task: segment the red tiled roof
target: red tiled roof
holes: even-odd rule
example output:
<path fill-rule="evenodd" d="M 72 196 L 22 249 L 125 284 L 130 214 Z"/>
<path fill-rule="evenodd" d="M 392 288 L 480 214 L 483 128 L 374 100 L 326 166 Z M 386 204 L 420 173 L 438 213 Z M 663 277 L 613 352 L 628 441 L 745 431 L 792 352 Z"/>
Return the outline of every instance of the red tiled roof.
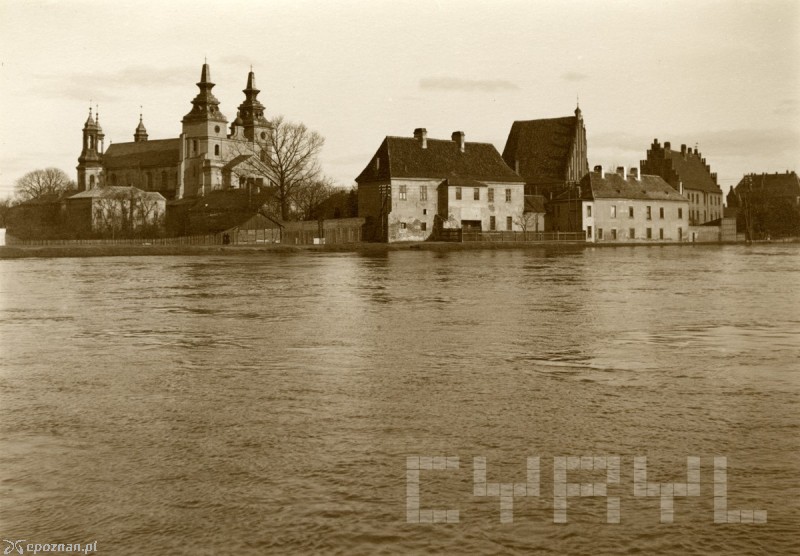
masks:
<path fill-rule="evenodd" d="M 581 200 L 606 199 L 668 200 L 683 201 L 688 200 L 660 177 L 651 175 L 643 175 L 638 179 L 629 176 L 624 179 L 622 175 L 615 173 L 607 173 L 603 176 L 597 172 L 590 172 L 580 181 Z M 568 198 L 573 192 L 569 191 L 559 196 L 559 200 Z"/>
<path fill-rule="evenodd" d="M 423 149 L 419 140 L 414 138 L 387 136 L 367 166 L 355 180 L 359 183 L 400 178 L 467 179 L 494 182 L 523 182 L 521 178 L 505 164 L 495 147 L 488 143 L 467 142 L 463 153 L 456 142 L 448 140 L 427 139 L 427 148 Z M 376 166 L 376 160 L 381 161 Z"/>
<path fill-rule="evenodd" d="M 503 158 L 511 168 L 515 168 L 515 162 L 519 161 L 518 173 L 529 183 L 546 183 L 564 181 L 566 177 L 571 148 L 575 135 L 577 117 L 567 117 L 521 121 L 515 121 L 512 125 L 503 153 Z"/>
<path fill-rule="evenodd" d="M 107 171 L 120 168 L 143 167 L 158 167 L 175 166 L 180 163 L 180 139 L 152 140 L 139 142 L 117 143 L 111 144 L 103 156 L 103 164 Z"/>
<path fill-rule="evenodd" d="M 684 189 L 698 190 L 713 193 L 720 193 L 721 190 L 712 176 L 710 171 L 699 155 L 687 152 L 685 156 L 679 151 L 675 151 L 670 149 L 665 149 L 666 157 L 672 161 L 672 166 L 683 184 Z"/>

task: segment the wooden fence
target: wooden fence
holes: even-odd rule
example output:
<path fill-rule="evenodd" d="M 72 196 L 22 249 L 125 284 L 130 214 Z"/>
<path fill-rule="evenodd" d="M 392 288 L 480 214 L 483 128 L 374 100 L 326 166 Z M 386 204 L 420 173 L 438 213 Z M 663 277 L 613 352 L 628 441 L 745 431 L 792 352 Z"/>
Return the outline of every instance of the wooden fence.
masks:
<path fill-rule="evenodd" d="M 467 242 L 576 242 L 584 242 L 586 237 L 584 232 L 527 232 L 515 231 L 493 232 L 465 231 L 459 229 L 445 229 L 439 231 L 435 240 L 442 241 Z"/>

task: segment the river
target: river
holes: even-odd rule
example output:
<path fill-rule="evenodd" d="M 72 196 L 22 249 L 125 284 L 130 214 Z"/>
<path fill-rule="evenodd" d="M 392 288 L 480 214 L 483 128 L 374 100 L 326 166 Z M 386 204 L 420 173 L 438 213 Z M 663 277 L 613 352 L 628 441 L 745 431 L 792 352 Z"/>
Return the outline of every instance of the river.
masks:
<path fill-rule="evenodd" d="M 138 257 L 3 260 L 0 266 L 0 530 L 4 538 L 43 543 L 96 543 L 100 554 L 711 554 L 784 554 L 800 552 L 800 248 L 796 245 L 639 247 L 438 252 L 253 254 L 248 256 Z M 647 482 L 687 483 L 687 458 L 699 458 L 699 496 L 675 496 L 668 523 L 658 496 L 635 496 L 635 457 L 647 457 Z M 474 495 L 481 458 L 485 458 L 488 482 L 525 483 L 527 458 L 539 458 L 538 496 L 515 497 L 503 523 L 499 497 Z M 558 470 L 565 460 L 567 482 L 604 483 L 605 496 L 567 497 L 565 523 L 555 523 Z M 727 458 L 727 510 L 753 523 L 715 523 L 715 458 Z M 450 523 L 415 523 L 429 509 L 459 510 Z M 608 497 L 618 497 L 619 523 L 609 523 Z M 596 456 L 595 466 L 574 469 L 578 456 Z M 618 457 L 618 481 L 603 469 Z"/>

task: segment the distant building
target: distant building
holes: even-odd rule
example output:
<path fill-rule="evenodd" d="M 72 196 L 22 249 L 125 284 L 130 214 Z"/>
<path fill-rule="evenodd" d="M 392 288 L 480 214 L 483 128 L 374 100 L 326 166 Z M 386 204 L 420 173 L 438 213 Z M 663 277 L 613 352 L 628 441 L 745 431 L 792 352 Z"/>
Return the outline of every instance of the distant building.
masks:
<path fill-rule="evenodd" d="M 159 235 L 163 230 L 166 206 L 166 200 L 160 193 L 143 191 L 134 187 L 114 186 L 97 187 L 74 195 L 65 200 L 65 209 L 71 232 L 77 237 L 127 237 L 139 234 Z"/>
<path fill-rule="evenodd" d="M 698 225 L 721 218 L 723 214 L 723 206 L 722 191 L 717 182 L 717 174 L 710 171 L 710 167 L 697 149 L 690 149 L 684 143 L 679 151 L 672 151 L 670 142 L 665 142 L 663 148 L 655 138 L 648 152 L 646 160 L 641 161 L 641 174 L 658 175 L 675 189 L 685 195 L 689 201 L 689 224 Z"/>
<path fill-rule="evenodd" d="M 519 222 L 525 212 L 524 181 L 507 166 L 494 146 L 488 143 L 466 142 L 464 132 L 454 132 L 450 140 L 428 139 L 425 128 L 417 128 L 413 137 L 386 137 L 375 154 L 356 180 L 358 184 L 358 215 L 365 218 L 364 239 L 368 241 L 389 241 L 426 240 L 437 229 L 457 229 L 487 231 L 521 231 Z"/>
<path fill-rule="evenodd" d="M 556 231 L 585 232 L 587 242 L 610 242 L 689 241 L 688 200 L 659 176 L 645 175 L 639 176 L 635 167 L 626 175 L 624 168 L 617 168 L 616 173 L 604 173 L 602 167 L 596 166 L 594 170 L 583 178 L 578 186 L 566 191 L 550 202 L 553 210 L 553 226 Z"/>
<path fill-rule="evenodd" d="M 200 80 L 197 84 L 200 91 L 192 101 L 192 108 L 182 119 L 182 134 L 176 138 L 150 140 L 141 115 L 134 133 L 134 141 L 114 143 L 104 150 L 104 134 L 99 122 L 99 113 L 93 116 L 91 108 L 83 129 L 83 144 L 77 167 L 78 191 L 86 191 L 103 185 L 136 187 L 142 190 L 160 192 L 167 200 L 199 196 L 218 189 L 238 188 L 250 184 L 264 185 L 265 166 L 260 162 L 270 154 L 263 149 L 260 142 L 266 138 L 271 126 L 264 116 L 265 106 L 256 98 L 260 91 L 256 88 L 254 73 L 250 70 L 244 91 L 245 97 L 228 132 L 227 119 L 219 109 L 219 102 L 213 94 L 209 65 L 203 63 Z"/>
<path fill-rule="evenodd" d="M 787 171 L 783 173 L 746 174 L 736 186 L 731 188 L 727 196 L 727 205 L 730 213 L 736 213 L 740 230 L 751 234 L 750 239 L 761 239 L 767 237 L 800 237 L 800 179 L 795 171 Z"/>
<path fill-rule="evenodd" d="M 528 195 L 538 194 L 544 196 L 546 200 L 577 184 L 589 172 L 586 133 L 581 110 L 577 106 L 574 116 L 567 117 L 521 121 L 515 121 L 512 125 L 503 153 L 503 160 L 524 179 Z"/>

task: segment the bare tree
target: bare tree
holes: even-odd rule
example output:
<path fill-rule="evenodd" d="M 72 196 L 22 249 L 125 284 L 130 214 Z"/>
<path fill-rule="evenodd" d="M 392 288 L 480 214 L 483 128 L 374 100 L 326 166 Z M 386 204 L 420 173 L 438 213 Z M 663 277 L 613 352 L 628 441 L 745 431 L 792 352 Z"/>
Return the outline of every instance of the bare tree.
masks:
<path fill-rule="evenodd" d="M 49 195 L 60 195 L 72 189 L 75 189 L 75 183 L 69 179 L 66 173 L 59 169 L 55 168 L 47 168 L 33 171 L 28 173 L 18 180 L 15 185 L 15 192 L 20 201 L 26 201 L 43 197 Z"/>
<path fill-rule="evenodd" d="M 330 178 L 322 177 L 309 182 L 299 183 L 295 190 L 294 199 L 294 204 L 298 214 L 302 220 L 312 220 L 320 218 L 319 210 L 323 202 L 330 198 L 338 190 Z"/>
<path fill-rule="evenodd" d="M 535 232 L 539 232 L 539 219 L 537 213 L 533 212 L 519 211 L 514 218 L 514 223 L 520 227 L 523 233 L 523 237 L 527 239 L 527 232 L 531 231 Z"/>
<path fill-rule="evenodd" d="M 265 164 L 271 169 L 283 219 L 288 221 L 295 195 L 299 188 L 310 185 L 320 180 L 321 172 L 318 156 L 324 144 L 324 139 L 319 133 L 310 130 L 302 123 L 290 123 L 280 116 L 271 122 L 271 128 L 267 135 L 265 148 L 268 154 L 264 159 Z"/>

